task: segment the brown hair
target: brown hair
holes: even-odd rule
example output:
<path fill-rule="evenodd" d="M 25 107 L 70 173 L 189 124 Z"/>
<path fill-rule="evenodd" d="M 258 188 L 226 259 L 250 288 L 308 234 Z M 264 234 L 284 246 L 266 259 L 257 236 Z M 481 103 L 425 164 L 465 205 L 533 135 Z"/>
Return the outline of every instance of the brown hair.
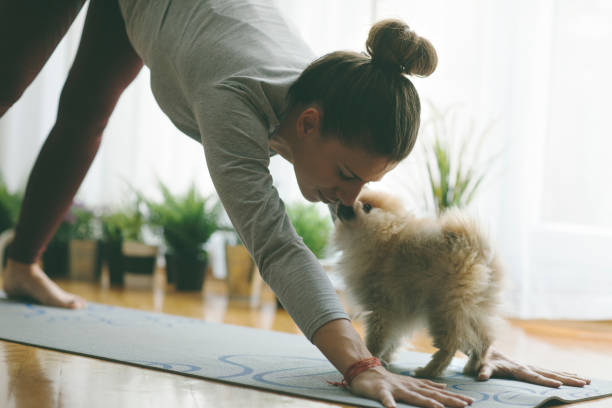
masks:
<path fill-rule="evenodd" d="M 291 106 L 317 103 L 322 107 L 323 115 L 321 129 L 322 135 L 332 135 L 348 145 L 364 148 L 373 153 L 388 158 L 393 161 L 400 161 L 408 155 L 415 144 L 420 122 L 420 101 L 416 90 L 406 75 L 428 76 L 435 70 L 437 63 L 437 54 L 429 41 L 417 35 L 401 20 L 390 19 L 380 21 L 371 27 L 366 44 L 367 54 L 343 51 L 329 53 L 311 63 L 290 88 L 288 94 Z"/>

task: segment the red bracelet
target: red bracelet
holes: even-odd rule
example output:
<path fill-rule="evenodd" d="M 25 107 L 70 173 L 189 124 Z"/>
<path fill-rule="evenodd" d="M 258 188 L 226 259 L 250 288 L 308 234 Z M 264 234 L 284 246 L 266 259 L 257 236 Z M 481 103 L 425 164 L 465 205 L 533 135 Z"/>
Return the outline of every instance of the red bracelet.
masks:
<path fill-rule="evenodd" d="M 352 380 L 361 373 L 366 370 L 375 367 L 382 365 L 379 359 L 375 357 L 371 357 L 356 362 L 349 367 L 344 374 L 344 378 L 342 382 L 332 382 L 328 381 L 328 383 L 334 385 L 339 386 L 350 387 Z"/>

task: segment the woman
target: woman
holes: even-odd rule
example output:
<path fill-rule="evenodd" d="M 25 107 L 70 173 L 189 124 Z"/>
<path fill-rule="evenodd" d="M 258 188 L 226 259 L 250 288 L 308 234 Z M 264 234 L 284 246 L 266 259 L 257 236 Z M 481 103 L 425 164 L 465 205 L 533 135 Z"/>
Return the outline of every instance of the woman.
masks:
<path fill-rule="evenodd" d="M 68 208 L 98 149 L 103 130 L 119 96 L 139 72 L 144 62 L 151 70 L 151 88 L 161 108 L 180 130 L 203 144 L 209 171 L 219 196 L 241 238 L 253 256 L 263 276 L 303 332 L 345 376 L 352 392 L 382 401 L 387 408 L 395 405 L 395 399 L 421 406 L 466 406 L 472 399 L 445 391 L 439 383 L 389 373 L 373 358 L 351 324 L 321 266 L 293 230 L 268 171 L 269 156 L 278 153 L 293 164 L 302 195 L 308 200 L 351 205 L 365 183 L 377 180 L 408 155 L 415 142 L 419 124 L 420 107 L 417 93 L 405 74 L 430 75 L 438 61 L 432 45 L 412 32 L 401 21 L 384 21 L 373 26 L 367 44 L 369 55 L 344 52 L 333 53 L 314 61 L 310 50 L 288 27 L 269 1 L 243 0 L 191 0 L 175 1 L 119 0 L 119 4 L 102 0 L 91 0 L 78 53 L 61 94 L 57 120 L 32 170 L 4 279 L 4 290 L 11 296 L 28 295 L 47 305 L 81 308 L 85 300 L 59 289 L 35 263 Z M 66 0 L 45 5 L 5 1 L 1 11 L 2 54 L 9 63 L 1 66 L 0 116 L 14 103 L 41 68 L 84 2 Z M 478 377 L 481 381 L 493 376 L 508 376 L 549 386 L 584 385 L 589 380 L 519 365 L 491 349 Z"/>

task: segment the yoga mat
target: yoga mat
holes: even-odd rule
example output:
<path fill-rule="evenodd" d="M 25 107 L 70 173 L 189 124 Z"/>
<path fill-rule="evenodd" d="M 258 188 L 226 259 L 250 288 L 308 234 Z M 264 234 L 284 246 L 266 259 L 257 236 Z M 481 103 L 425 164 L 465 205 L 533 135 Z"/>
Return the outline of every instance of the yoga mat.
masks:
<path fill-rule="evenodd" d="M 211 323 L 201 320 L 92 303 L 82 310 L 70 310 L 10 301 L 0 291 L 0 338 L 5 340 L 198 377 L 328 401 L 367 407 L 381 407 L 376 401 L 354 396 L 347 390 L 327 384 L 327 380 L 340 382 L 341 376 L 316 348 L 303 336 L 223 324 Z M 447 389 L 475 398 L 474 407 L 537 407 L 549 400 L 572 402 L 612 395 L 612 382 L 597 380 L 582 388 L 564 386 L 555 389 L 508 380 L 495 379 L 480 383 L 460 374 L 464 360 L 455 359 L 440 381 L 447 383 Z M 402 351 L 390 369 L 395 372 L 407 374 L 430 361 L 430 354 Z M 397 404 L 403 408 L 411 405 Z"/>

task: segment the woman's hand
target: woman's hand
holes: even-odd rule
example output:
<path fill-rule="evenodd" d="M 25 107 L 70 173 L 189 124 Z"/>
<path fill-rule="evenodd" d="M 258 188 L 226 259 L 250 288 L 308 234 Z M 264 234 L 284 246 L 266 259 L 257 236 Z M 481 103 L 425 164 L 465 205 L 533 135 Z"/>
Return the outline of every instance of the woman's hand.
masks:
<path fill-rule="evenodd" d="M 394 374 L 379 366 L 364 371 L 354 378 L 349 389 L 355 394 L 380 401 L 387 408 L 396 407 L 396 400 L 421 407 L 435 408 L 452 407 L 464 407 L 469 405 L 473 402 L 472 398 L 449 392 L 444 389 L 447 385 L 403 375 Z"/>
<path fill-rule="evenodd" d="M 567 385 L 581 387 L 592 382 L 590 380 L 571 373 L 553 371 L 525 365 L 513 361 L 492 347 L 490 347 L 486 355 L 477 377 L 478 380 L 483 381 L 487 380 L 492 377 L 509 378 L 535 384 L 553 387 L 558 387 L 562 385 Z"/>

